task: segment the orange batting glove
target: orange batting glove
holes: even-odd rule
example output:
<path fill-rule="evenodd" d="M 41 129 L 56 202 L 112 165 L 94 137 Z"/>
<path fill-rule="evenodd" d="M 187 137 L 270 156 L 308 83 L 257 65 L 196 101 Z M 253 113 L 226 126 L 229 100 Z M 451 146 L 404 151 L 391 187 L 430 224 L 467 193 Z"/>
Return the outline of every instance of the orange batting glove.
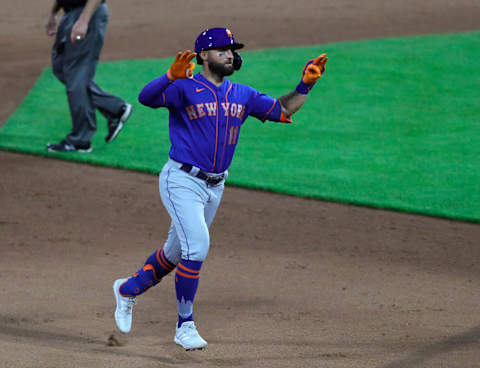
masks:
<path fill-rule="evenodd" d="M 321 55 L 314 59 L 308 61 L 305 66 L 302 75 L 302 81 L 306 84 L 314 84 L 322 76 L 325 71 L 325 66 L 327 62 L 328 58 L 325 53 Z"/>
<path fill-rule="evenodd" d="M 195 63 L 191 61 L 197 54 L 194 51 L 193 54 L 190 50 L 183 51 L 183 53 L 179 51 L 174 61 L 169 68 L 166 73 L 169 80 L 173 81 L 177 79 L 188 78 L 193 78 L 193 71 L 195 67 Z"/>
<path fill-rule="evenodd" d="M 320 54 L 317 58 L 309 60 L 306 64 L 302 72 L 302 78 L 299 84 L 296 89 L 297 92 L 304 95 L 308 94 L 313 87 L 317 81 L 322 76 L 325 71 L 325 66 L 328 59 L 325 54 Z"/>

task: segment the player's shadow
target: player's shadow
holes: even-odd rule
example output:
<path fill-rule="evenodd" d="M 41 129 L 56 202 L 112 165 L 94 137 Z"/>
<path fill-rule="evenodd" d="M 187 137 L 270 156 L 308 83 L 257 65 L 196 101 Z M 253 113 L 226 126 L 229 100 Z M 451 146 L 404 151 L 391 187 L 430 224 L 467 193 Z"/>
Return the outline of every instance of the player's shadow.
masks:
<path fill-rule="evenodd" d="M 469 345 L 478 344 L 480 341 L 480 325 L 478 325 L 464 332 L 464 333 L 455 335 L 435 343 L 427 345 L 410 354 L 406 357 L 397 360 L 381 367 L 382 368 L 401 368 L 408 367 L 413 368 L 419 366 L 424 362 L 441 354 L 445 354 L 452 351 L 463 348 Z"/>

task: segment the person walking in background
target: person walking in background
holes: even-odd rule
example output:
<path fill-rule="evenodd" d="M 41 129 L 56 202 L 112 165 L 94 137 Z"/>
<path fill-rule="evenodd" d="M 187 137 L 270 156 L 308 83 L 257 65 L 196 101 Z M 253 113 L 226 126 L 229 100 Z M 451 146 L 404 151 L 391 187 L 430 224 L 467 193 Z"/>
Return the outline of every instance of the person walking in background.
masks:
<path fill-rule="evenodd" d="M 225 28 L 211 28 L 201 33 L 196 40 L 194 54 L 189 50 L 179 53 L 167 72 L 147 84 L 140 93 L 139 100 L 142 104 L 154 108 L 165 107 L 169 109 L 169 127 L 171 146 L 169 157 L 159 176 L 159 188 L 162 201 L 171 218 L 171 225 L 168 237 L 163 247 L 153 252 L 146 260 L 143 266 L 129 278 L 120 278 L 114 281 L 113 290 L 117 305 L 114 315 L 117 326 L 124 333 L 130 332 L 132 323 L 132 309 L 137 297 L 151 287 L 159 283 L 164 276 L 175 270 L 175 283 L 178 311 L 178 317 L 174 341 L 187 350 L 201 349 L 207 346 L 207 342 L 198 334 L 193 317 L 193 305 L 199 282 L 200 271 L 210 246 L 209 228 L 214 218 L 222 197 L 224 185 L 239 137 L 241 127 L 249 115 L 263 121 L 268 120 L 276 122 L 291 123 L 291 116 L 304 104 L 311 89 L 324 72 L 327 56 L 323 54 L 307 62 L 301 74 L 301 81 L 293 91 L 276 99 L 261 93 L 249 86 L 233 83 L 225 78 L 241 68 L 242 59 L 236 51 L 244 46 L 236 42 L 231 31 Z M 192 61 L 194 57 L 202 68 L 201 73 L 193 74 L 195 65 Z"/>
<path fill-rule="evenodd" d="M 104 0 L 55 0 L 46 27 L 47 36 L 56 36 L 52 51 L 52 67 L 54 75 L 65 85 L 66 89 L 72 122 L 72 131 L 58 144 L 47 144 L 47 150 L 54 152 L 64 152 L 69 151 L 88 152 L 92 151 L 91 140 L 97 128 L 96 115 L 97 108 L 108 121 L 108 133 L 105 139 L 107 143 L 111 143 L 122 129 L 132 112 L 132 105 L 102 90 L 93 80 L 104 40 L 110 10 Z M 57 14 L 62 8 L 64 13 L 57 29 Z"/>

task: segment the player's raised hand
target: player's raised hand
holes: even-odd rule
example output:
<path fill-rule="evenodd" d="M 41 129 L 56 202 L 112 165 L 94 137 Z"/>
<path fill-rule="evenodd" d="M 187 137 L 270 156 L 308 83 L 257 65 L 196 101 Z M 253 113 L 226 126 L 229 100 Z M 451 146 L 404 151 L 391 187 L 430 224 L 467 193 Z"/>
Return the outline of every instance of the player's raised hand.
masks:
<path fill-rule="evenodd" d="M 320 54 L 317 58 L 309 60 L 306 64 L 303 70 L 302 75 L 302 80 L 305 84 L 310 85 L 315 83 L 322 76 L 325 71 L 325 67 L 328 57 L 324 54 Z"/>
<path fill-rule="evenodd" d="M 172 81 L 177 79 L 188 78 L 193 78 L 193 71 L 195 67 L 195 63 L 191 60 L 197 55 L 194 51 L 192 54 L 191 50 L 187 50 L 183 52 L 178 52 L 178 53 L 174 61 L 171 65 L 167 72 L 167 77 Z"/>

